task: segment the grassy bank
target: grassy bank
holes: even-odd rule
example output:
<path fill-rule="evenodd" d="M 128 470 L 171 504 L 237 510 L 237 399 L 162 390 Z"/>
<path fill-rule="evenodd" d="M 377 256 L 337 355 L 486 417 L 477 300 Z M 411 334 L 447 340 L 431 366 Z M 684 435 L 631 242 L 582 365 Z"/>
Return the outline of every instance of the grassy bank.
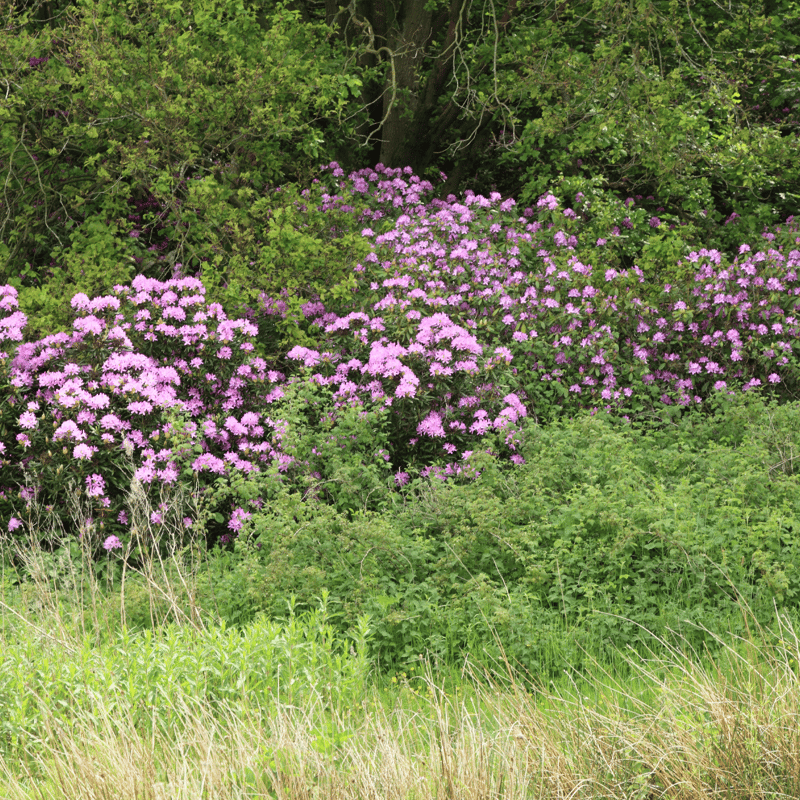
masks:
<path fill-rule="evenodd" d="M 320 611 L 279 624 L 261 619 L 238 630 L 200 622 L 136 633 L 109 631 L 99 639 L 83 630 L 93 625 L 65 605 L 32 607 L 30 597 L 6 592 L 2 608 L 0 792 L 6 798 L 154 798 L 400 798 L 740 798 L 800 796 L 800 680 L 797 673 L 800 643 L 789 618 L 777 618 L 772 632 L 761 628 L 741 609 L 750 627 L 749 637 L 720 639 L 715 652 L 695 653 L 653 638 L 650 654 L 626 653 L 543 683 L 497 663 L 493 669 L 467 659 L 459 669 L 422 660 L 392 678 L 375 673 L 366 657 L 367 629 L 348 639 L 335 635 Z"/>

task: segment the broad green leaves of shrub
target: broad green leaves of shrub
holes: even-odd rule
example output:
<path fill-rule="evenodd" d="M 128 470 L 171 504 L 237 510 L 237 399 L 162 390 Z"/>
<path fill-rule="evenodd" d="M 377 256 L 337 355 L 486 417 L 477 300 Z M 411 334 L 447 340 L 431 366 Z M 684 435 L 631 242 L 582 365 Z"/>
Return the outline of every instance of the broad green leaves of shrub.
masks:
<path fill-rule="evenodd" d="M 341 82 L 334 47 L 325 37 L 325 25 L 297 25 L 297 13 L 280 6 L 259 17 L 241 1 L 232 4 L 211 0 L 193 3 L 152 0 L 144 4 L 82 0 L 62 14 L 54 27 L 26 28 L 21 17 L 0 38 L 0 60 L 9 67 L 10 97 L 3 107 L 1 180 L 3 197 L 0 231 L 7 250 L 3 279 L 23 288 L 21 304 L 45 333 L 64 323 L 59 314 L 65 289 L 101 295 L 115 283 L 126 283 L 135 272 L 168 273 L 175 264 L 203 260 L 212 247 L 227 256 L 247 222 L 245 215 L 228 225 L 220 203 L 239 209 L 253 203 L 252 194 L 287 178 L 302 179 L 310 166 L 316 166 L 350 129 L 351 121 L 341 118 L 337 133 L 321 138 L 320 123 L 348 111 L 352 87 Z M 193 181 L 208 182 L 217 208 L 207 219 L 192 206 Z"/>
<path fill-rule="evenodd" d="M 686 414 L 671 422 L 638 427 L 598 414 L 526 429 L 525 465 L 510 469 L 486 452 L 473 456 L 476 480 L 415 480 L 392 510 L 346 514 L 310 496 L 279 492 L 244 528 L 222 574 L 212 579 L 250 597 L 253 608 L 281 615 L 292 596 L 301 608 L 309 608 L 327 590 L 344 631 L 364 612 L 372 615 L 374 654 L 385 668 L 406 663 L 422 652 L 453 660 L 465 651 L 500 659 L 499 640 L 508 657 L 535 671 L 578 664 L 582 647 L 647 643 L 651 632 L 666 635 L 671 628 L 699 647 L 706 637 L 697 625 L 716 631 L 738 630 L 742 623 L 737 601 L 745 600 L 762 623 L 770 620 L 775 608 L 795 608 L 800 597 L 800 493 L 793 460 L 800 449 L 796 406 L 777 407 L 752 396 L 712 415 Z"/>
<path fill-rule="evenodd" d="M 513 175 L 519 163 L 527 166 L 514 193 L 526 201 L 535 199 L 562 176 L 602 177 L 618 196 L 654 195 L 665 208 L 701 229 L 709 222 L 718 227 L 733 211 L 739 216 L 737 227 L 757 232 L 796 211 L 792 192 L 797 183 L 796 126 L 798 87 L 793 57 L 798 43 L 795 0 L 744 5 L 696 4 L 690 7 L 670 0 L 639 0 L 626 4 L 596 0 L 559 9 L 559 18 L 518 32 L 518 52 L 502 53 L 519 77 L 505 91 L 519 109 L 517 137 L 499 158 Z M 704 247 L 720 246 L 706 239 Z M 539 53 L 548 54 L 544 65 Z"/>
<path fill-rule="evenodd" d="M 318 183 L 301 192 L 291 185 L 257 196 L 249 189 L 239 193 L 248 199 L 246 208 L 239 209 L 230 203 L 223 188 L 211 176 L 191 183 L 184 218 L 198 221 L 198 230 L 192 257 L 185 266 L 201 275 L 210 300 L 219 302 L 234 314 L 246 313 L 248 309 L 266 309 L 266 315 L 259 315 L 259 342 L 263 354 L 268 356 L 297 344 L 308 345 L 315 342 L 314 330 L 300 311 L 308 301 L 318 301 L 335 307 L 347 303 L 356 287 L 354 269 L 370 250 L 368 241 L 361 236 L 355 215 L 331 209 L 320 210 L 324 187 Z"/>

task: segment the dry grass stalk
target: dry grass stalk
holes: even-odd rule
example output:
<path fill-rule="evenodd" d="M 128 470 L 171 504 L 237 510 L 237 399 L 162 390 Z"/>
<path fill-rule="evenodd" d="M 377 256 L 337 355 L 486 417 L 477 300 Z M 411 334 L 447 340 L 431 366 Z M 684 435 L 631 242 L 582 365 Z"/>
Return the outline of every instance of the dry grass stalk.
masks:
<path fill-rule="evenodd" d="M 136 710 L 113 703 L 114 698 L 75 696 L 68 718 L 48 709 L 46 697 L 31 697 L 44 719 L 22 760 L 0 760 L 0 795 L 11 800 L 108 800 L 127 797 L 145 800 L 236 800 L 243 798 L 373 800 L 597 800 L 678 800 L 800 798 L 800 640 L 790 620 L 778 616 L 776 633 L 753 627 L 747 639 L 718 640 L 717 654 L 703 656 L 655 640 L 650 658 L 628 657 L 626 681 L 597 665 L 593 673 L 555 689 L 530 691 L 517 676 L 465 676 L 471 698 L 449 695 L 428 671 L 422 691 L 402 690 L 399 701 L 391 710 L 369 697 L 360 698 L 361 708 L 331 708 L 317 691 L 303 708 L 274 699 L 260 703 L 245 696 L 235 702 L 213 704 L 177 686 L 165 685 L 159 704 L 177 712 L 166 726 L 155 706 L 149 731 L 134 722 Z M 67 654 L 79 651 L 84 630 L 63 616 L 51 571 L 34 559 L 34 547 L 25 556 L 40 599 L 26 613 L 4 604 L 18 624 Z M 208 625 L 193 602 L 193 568 L 180 561 L 176 534 L 169 564 L 157 548 L 141 569 L 151 589 L 168 605 L 168 618 L 201 631 Z M 89 606 L 96 629 L 99 591 L 66 572 L 60 583 L 72 581 L 79 607 Z M 152 536 L 149 503 L 133 489 L 131 510 L 140 534 Z M 173 565 L 185 564 L 176 581 Z M 745 619 L 754 619 L 743 604 Z"/>
<path fill-rule="evenodd" d="M 395 800 L 488 800 L 536 797 L 551 800 L 680 798 L 690 800 L 800 797 L 800 684 L 797 673 L 798 642 L 792 627 L 784 620 L 781 639 L 753 648 L 748 655 L 728 645 L 720 656 L 699 666 L 673 651 L 670 658 L 643 662 L 630 658 L 630 667 L 638 674 L 635 692 L 598 671 L 591 684 L 576 683 L 557 693 L 526 692 L 520 684 L 478 684 L 471 700 L 450 697 L 428 676 L 428 694 L 390 709 L 366 705 L 358 715 L 344 717 L 317 701 L 306 709 L 278 703 L 267 709 L 246 704 L 212 708 L 177 691 L 171 702 L 180 709 L 181 730 L 144 735 L 127 718 L 103 705 L 79 710 L 69 725 L 51 717 L 43 734 L 50 746 L 29 759 L 29 774 L 38 776 L 36 789 L 14 764 L 2 763 L 3 795 L 13 800 L 28 798 L 104 800 L 121 797 L 180 800 L 258 797 L 298 800 L 317 798 Z M 597 699 L 589 703 L 583 695 L 590 689 Z"/>

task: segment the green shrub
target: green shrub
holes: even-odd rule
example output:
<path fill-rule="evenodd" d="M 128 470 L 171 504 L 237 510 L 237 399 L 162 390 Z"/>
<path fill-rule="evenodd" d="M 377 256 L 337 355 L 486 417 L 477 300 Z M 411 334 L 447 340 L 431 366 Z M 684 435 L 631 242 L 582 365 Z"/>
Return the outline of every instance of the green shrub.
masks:
<path fill-rule="evenodd" d="M 756 619 L 767 624 L 777 607 L 795 608 L 800 592 L 800 493 L 792 455 L 800 452 L 800 432 L 796 406 L 779 407 L 750 396 L 710 414 L 690 413 L 664 423 L 634 426 L 601 414 L 525 428 L 524 465 L 510 468 L 486 452 L 475 456 L 476 480 L 415 480 L 392 508 L 372 511 L 340 510 L 316 497 L 276 489 L 263 509 L 251 516 L 230 551 L 211 556 L 210 569 L 201 576 L 201 600 L 230 622 L 246 621 L 261 611 L 282 618 L 290 607 L 310 610 L 325 593 L 335 614 L 334 625 L 346 632 L 363 613 L 371 615 L 373 654 L 384 668 L 395 669 L 426 653 L 456 663 L 465 651 L 489 660 L 508 658 L 533 671 L 546 672 L 582 662 L 582 651 L 607 652 L 620 645 L 645 646 L 653 633 L 666 636 L 669 629 L 697 648 L 711 641 L 702 628 L 717 632 L 741 629 L 740 601 L 749 604 Z"/>
<path fill-rule="evenodd" d="M 300 262 L 287 262 L 285 269 L 311 260 L 314 271 L 324 262 L 321 240 L 281 222 L 283 201 L 270 188 L 287 180 L 306 181 L 311 169 L 326 159 L 357 122 L 349 101 L 358 88 L 357 78 L 342 79 L 337 46 L 327 37 L 325 24 L 299 24 L 299 14 L 280 4 L 260 15 L 246 2 L 149 0 L 145 3 L 80 0 L 57 17 L 51 26 L 26 25 L 27 11 L 8 21 L 13 34 L 0 34 L 0 58 L 14 87 L 2 112 L 0 177 L 3 187 L 3 212 L 0 218 L 2 277 L 21 290 L 21 306 L 44 334 L 65 325 L 63 297 L 76 293 L 106 294 L 114 284 L 127 284 L 138 271 L 151 277 L 168 276 L 179 265 L 197 270 L 203 262 L 219 274 L 221 258 L 233 272 L 255 260 L 260 270 L 276 252 L 297 246 Z M 267 215 L 274 223 L 263 226 L 263 259 L 255 252 L 248 209 L 256 224 Z M 323 139 L 322 122 L 339 120 Z"/>

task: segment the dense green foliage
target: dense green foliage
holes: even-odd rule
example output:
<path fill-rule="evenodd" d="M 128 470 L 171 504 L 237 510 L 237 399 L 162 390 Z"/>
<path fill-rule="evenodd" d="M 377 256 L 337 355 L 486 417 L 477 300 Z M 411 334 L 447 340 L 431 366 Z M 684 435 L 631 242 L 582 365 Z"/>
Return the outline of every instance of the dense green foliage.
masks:
<path fill-rule="evenodd" d="M 209 551 L 171 539 L 166 525 L 159 535 L 177 559 L 160 578 L 129 562 L 123 601 L 127 626 L 136 629 L 185 619 L 170 608 L 201 608 L 203 616 L 239 627 L 262 613 L 277 619 L 316 608 L 323 597 L 331 629 L 342 635 L 369 624 L 371 656 L 384 670 L 401 670 L 425 653 L 451 663 L 467 653 L 489 661 L 505 657 L 535 675 L 557 674 L 567 665 L 580 666 L 587 654 L 611 658 L 616 646 L 648 647 L 654 635 L 680 634 L 691 646 L 713 646 L 712 634 L 743 631 L 742 605 L 749 606 L 754 621 L 769 625 L 775 609 L 796 610 L 800 589 L 800 554 L 797 543 L 800 508 L 797 462 L 800 452 L 800 427 L 796 404 L 776 406 L 753 396 L 725 405 L 712 415 L 696 412 L 659 424 L 633 426 L 607 417 L 583 415 L 544 427 L 526 426 L 525 465 L 510 468 L 486 453 L 474 460 L 478 477 L 445 483 L 418 478 L 400 494 L 389 491 L 379 477 L 361 469 L 358 445 L 332 462 L 325 498 L 284 488 L 268 476 L 255 476 L 230 487 L 240 500 L 258 495 L 265 506 L 246 521 L 234 543 Z M 125 558 L 112 551 L 81 577 L 73 569 L 84 557 L 79 545 L 44 556 L 40 573 L 64 592 L 95 575 L 108 587 L 111 605 L 126 568 Z M 358 433 L 361 447 L 375 446 L 365 428 Z M 31 560 L 23 556 L 12 575 Z M 190 588 L 179 574 L 188 569 Z"/>
<path fill-rule="evenodd" d="M 648 643 L 652 633 L 680 632 L 692 645 L 711 641 L 696 625 L 722 632 L 742 625 L 738 604 L 744 600 L 763 624 L 772 618 L 775 606 L 795 609 L 800 593 L 800 551 L 796 540 L 800 516 L 800 485 L 795 461 L 800 453 L 800 427 L 796 405 L 777 407 L 754 400 L 722 409 L 711 417 L 695 414 L 661 426 L 636 428 L 599 416 L 585 416 L 544 427 L 526 427 L 525 464 L 510 471 L 487 454 L 476 465 L 478 479 L 440 485 L 422 480 L 408 487 L 401 502 L 386 497 L 384 511 L 359 512 L 358 503 L 376 502 L 369 476 L 346 476 L 352 504 L 350 513 L 300 495 L 263 487 L 269 507 L 248 521 L 230 551 L 212 556 L 199 590 L 228 622 L 244 622 L 260 611 L 283 617 L 290 597 L 298 608 L 312 609 L 324 593 L 344 632 L 365 612 L 372 618 L 375 654 L 384 667 L 396 667 L 427 651 L 449 661 L 465 651 L 500 656 L 500 645 L 510 659 L 536 674 L 582 663 L 581 648 L 597 653 L 608 647 Z"/>
<path fill-rule="evenodd" d="M 192 6 L 160 0 L 146 5 L 98 1 L 66 7 L 48 27 L 31 23 L 30 11 L 20 16 L 7 13 L 0 41 L 0 59 L 8 71 L 0 137 L 0 173 L 3 187 L 0 225 L 3 278 L 26 288 L 24 307 L 35 315 L 39 332 L 49 332 L 65 322 L 61 308 L 64 292 L 102 292 L 139 274 L 168 275 L 176 263 L 197 270 L 203 261 L 213 270 L 221 261 L 272 262 L 278 253 L 297 249 L 296 275 L 276 271 L 274 281 L 314 281 L 325 248 L 311 232 L 287 240 L 293 206 L 273 190 L 278 182 L 303 178 L 333 147 L 333 138 L 346 134 L 351 84 L 339 72 L 338 48 L 329 44 L 321 25 L 299 25 L 297 14 L 281 6 L 259 20 L 241 4 L 206 2 Z"/>
<path fill-rule="evenodd" d="M 328 253 L 316 221 L 301 218 L 290 183 L 308 187 L 312 167 L 334 158 L 349 169 L 383 163 L 449 176 L 441 191 L 498 188 L 528 202 L 549 188 L 561 197 L 581 191 L 612 201 L 641 196 L 641 205 L 669 222 L 650 245 L 663 260 L 684 253 L 684 245 L 721 247 L 732 232 L 740 241 L 796 211 L 798 182 L 798 10 L 795 0 L 773 0 L 744 4 L 677 3 L 672 0 L 562 2 L 463 4 L 455 1 L 333 4 L 203 0 L 199 3 L 38 0 L 4 7 L 0 40 L 5 86 L 0 137 L 0 279 L 25 289 L 21 307 L 35 314 L 42 334 L 64 324 L 57 305 L 63 290 L 101 293 L 139 272 L 164 277 L 179 263 L 186 273 L 208 272 L 211 283 L 232 294 L 241 284 L 226 284 L 225 270 L 258 265 L 256 286 L 280 285 L 286 271 L 264 278 L 264 266 L 286 252 L 290 280 L 325 289 L 318 276 L 340 253 Z"/>
<path fill-rule="evenodd" d="M 624 5 L 597 0 L 584 4 L 567 4 L 551 28 L 548 69 L 544 81 L 528 61 L 517 95 L 523 103 L 533 94 L 539 112 L 522 119 L 523 133 L 505 160 L 510 165 L 522 161 L 536 166 L 524 178 L 527 196 L 537 196 L 557 174 L 604 176 L 615 189 L 631 194 L 655 195 L 662 206 L 673 205 L 684 219 L 697 219 L 704 208 L 714 215 L 726 210 L 762 214 L 761 224 L 769 218 L 771 204 L 793 212 L 796 200 L 780 194 L 797 186 L 793 165 L 797 148 L 797 69 L 793 57 L 798 41 L 796 3 L 715 4 L 640 1 Z M 530 49 L 539 50 L 529 38 Z"/>

